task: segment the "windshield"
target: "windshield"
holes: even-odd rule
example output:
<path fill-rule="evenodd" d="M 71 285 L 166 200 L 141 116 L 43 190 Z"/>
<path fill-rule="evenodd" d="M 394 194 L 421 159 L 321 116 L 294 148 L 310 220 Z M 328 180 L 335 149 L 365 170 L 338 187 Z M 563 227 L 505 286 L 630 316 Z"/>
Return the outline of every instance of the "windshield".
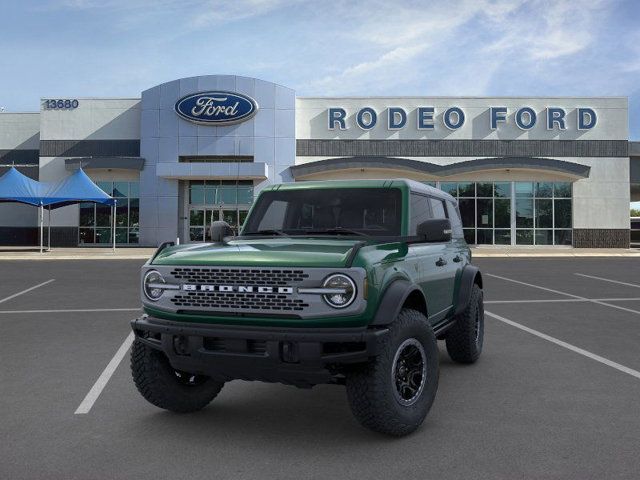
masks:
<path fill-rule="evenodd" d="M 402 205 L 401 193 L 400 189 L 364 188 L 330 188 L 328 189 L 307 189 L 264 192 L 258 199 L 242 231 L 242 235 L 307 235 L 311 234 L 332 235 L 399 236 L 400 232 Z"/>

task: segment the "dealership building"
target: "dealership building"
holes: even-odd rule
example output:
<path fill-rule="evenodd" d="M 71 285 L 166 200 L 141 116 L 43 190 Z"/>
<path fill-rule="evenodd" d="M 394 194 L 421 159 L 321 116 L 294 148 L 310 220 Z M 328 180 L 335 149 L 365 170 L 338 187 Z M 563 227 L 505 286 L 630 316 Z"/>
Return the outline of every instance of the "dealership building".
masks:
<path fill-rule="evenodd" d="M 155 246 L 165 241 L 206 242 L 210 222 L 221 219 L 238 228 L 260 190 L 273 183 L 315 180 L 409 178 L 443 189 L 458 198 L 467 240 L 470 244 L 497 245 L 600 247 L 629 247 L 629 202 L 640 200 L 640 145 L 629 142 L 627 97 L 296 97 L 295 90 L 259 79 L 226 75 L 211 75 L 174 80 L 145 90 L 139 98 L 43 98 L 39 113 L 0 113 L 0 175 L 13 165 L 28 176 L 46 183 L 62 179 L 80 167 L 104 190 L 118 199 L 115 239 L 119 245 Z M 85 246 L 111 243 L 111 208 L 86 202 L 52 211 L 52 246 Z M 32 206 L 4 203 L 0 204 L 0 245 L 36 245 L 38 236 L 38 211 Z"/>

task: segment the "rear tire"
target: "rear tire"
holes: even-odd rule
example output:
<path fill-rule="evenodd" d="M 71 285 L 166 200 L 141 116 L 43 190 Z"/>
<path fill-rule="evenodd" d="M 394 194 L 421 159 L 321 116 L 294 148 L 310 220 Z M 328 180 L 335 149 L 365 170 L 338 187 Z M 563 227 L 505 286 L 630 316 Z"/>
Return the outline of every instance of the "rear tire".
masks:
<path fill-rule="evenodd" d="M 131 354 L 131 369 L 134 382 L 138 390 L 144 398 L 152 404 L 160 408 L 179 413 L 188 413 L 200 410 L 209 404 L 218 394 L 225 383 L 216 381 L 208 377 L 175 370 L 170 364 L 167 358 L 163 353 L 148 346 L 136 339 L 132 347 Z"/>
<path fill-rule="evenodd" d="M 395 436 L 403 436 L 415 431 L 423 422 L 434 401 L 438 385 L 439 371 L 437 342 L 433 331 L 424 315 L 416 310 L 403 309 L 392 324 L 377 357 L 365 365 L 346 375 L 346 387 L 349 403 L 354 416 L 363 426 L 378 432 Z"/>
<path fill-rule="evenodd" d="M 455 323 L 447 333 L 445 338 L 447 351 L 451 359 L 459 363 L 464 363 L 468 364 L 476 362 L 482 352 L 484 332 L 484 321 L 483 290 L 476 284 L 474 284 L 472 290 L 469 302 L 465 310 L 456 317 Z"/>

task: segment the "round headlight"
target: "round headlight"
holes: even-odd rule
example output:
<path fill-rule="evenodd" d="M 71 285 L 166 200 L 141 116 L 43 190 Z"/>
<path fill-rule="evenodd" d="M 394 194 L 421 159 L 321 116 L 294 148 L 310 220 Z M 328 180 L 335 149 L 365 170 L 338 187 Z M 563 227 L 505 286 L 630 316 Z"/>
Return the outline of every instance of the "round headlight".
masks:
<path fill-rule="evenodd" d="M 342 274 L 335 274 L 326 278 L 322 286 L 327 289 L 334 290 L 334 292 L 324 294 L 323 297 L 326 302 L 331 306 L 335 308 L 345 308 L 353 302 L 356 296 L 356 286 L 351 278 Z"/>
<path fill-rule="evenodd" d="M 145 274 L 143 282 L 143 290 L 145 295 L 149 300 L 156 301 L 161 297 L 164 291 L 159 285 L 166 283 L 164 279 L 160 273 L 154 270 L 151 270 Z"/>

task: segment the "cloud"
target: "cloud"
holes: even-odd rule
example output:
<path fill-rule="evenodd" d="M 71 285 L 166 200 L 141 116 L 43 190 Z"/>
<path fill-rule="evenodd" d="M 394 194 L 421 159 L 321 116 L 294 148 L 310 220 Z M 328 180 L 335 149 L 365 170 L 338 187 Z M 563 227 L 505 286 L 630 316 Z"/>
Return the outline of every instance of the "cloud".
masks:
<path fill-rule="evenodd" d="M 228 23 L 252 17 L 264 15 L 275 10 L 303 2 L 303 0 L 211 0 L 199 9 L 198 13 L 191 16 L 190 25 L 195 28 L 201 28 Z"/>
<path fill-rule="evenodd" d="M 596 23 L 602 24 L 605 9 L 610 3 L 599 0 L 581 1 L 570 1 L 566 0 L 551 2 L 535 0 L 523 4 L 517 9 L 492 19 L 491 28 L 500 33 L 499 37 L 490 44 L 486 50 L 494 54 L 508 54 L 519 55 L 534 60 L 549 60 L 573 55 L 585 49 L 593 42 L 597 32 Z"/>
<path fill-rule="evenodd" d="M 343 40 L 365 43 L 370 46 L 363 55 L 371 58 L 344 67 L 341 71 L 322 77 L 311 84 L 311 88 L 336 93 L 366 88 L 381 80 L 391 80 L 400 85 L 417 76 L 412 70 L 424 71 L 426 65 L 433 65 L 433 58 L 440 58 L 445 62 L 450 64 L 458 60 L 454 57 L 440 54 L 450 49 L 452 44 L 458 46 L 461 35 L 465 34 L 465 26 L 475 18 L 485 15 L 486 9 L 492 9 L 496 15 L 500 12 L 504 13 L 513 9 L 520 3 L 514 0 L 510 1 L 489 2 L 481 0 L 457 2 L 436 2 L 399 5 L 392 2 L 367 2 L 369 9 L 364 4 L 350 10 L 351 18 L 347 18 L 345 24 L 353 25 L 352 32 Z"/>

